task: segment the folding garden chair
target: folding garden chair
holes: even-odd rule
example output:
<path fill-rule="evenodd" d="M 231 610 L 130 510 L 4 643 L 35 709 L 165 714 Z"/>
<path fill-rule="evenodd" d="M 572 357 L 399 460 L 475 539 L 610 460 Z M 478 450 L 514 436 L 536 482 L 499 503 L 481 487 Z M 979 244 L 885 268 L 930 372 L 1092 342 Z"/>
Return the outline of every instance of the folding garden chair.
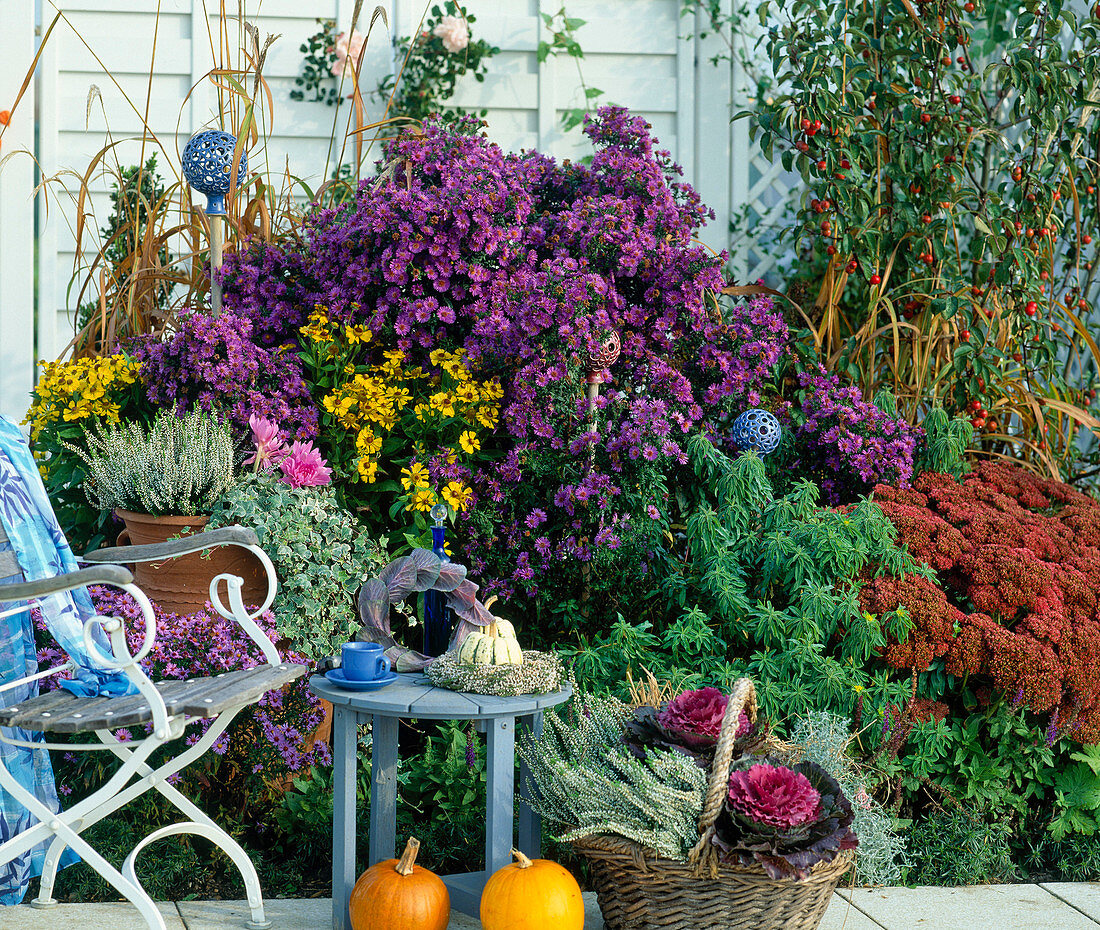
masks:
<path fill-rule="evenodd" d="M 31 904 L 42 908 L 56 904 L 52 897 L 55 875 L 67 849 L 73 850 L 137 907 L 151 929 L 165 930 L 164 920 L 135 875 L 135 859 L 148 844 L 172 835 L 197 834 L 222 848 L 242 874 L 251 913 L 250 928 L 268 927 L 256 870 L 241 846 L 167 780 L 209 750 L 240 710 L 304 674 L 306 667 L 285 663 L 254 619 L 271 605 L 276 589 L 275 569 L 251 529 L 227 527 L 156 545 L 102 549 L 83 559 L 96 565 L 80 571 L 57 525 L 27 446 L 12 443 L 12 425 L 0 419 L 0 580 L 0 643 L 0 715 L 0 785 L 25 811 L 14 835 L 0 807 L 0 868 L 46 843 L 39 895 Z M 268 589 L 264 605 L 250 614 L 242 602 L 241 578 L 223 573 L 211 579 L 210 601 L 220 616 L 239 624 L 262 651 L 267 664 L 211 677 L 153 683 L 139 664 L 152 648 L 156 631 L 152 604 L 120 563 L 159 561 L 224 545 L 238 545 L 252 552 L 267 571 Z M 153 831 L 130 852 L 119 871 L 82 839 L 81 832 L 149 790 L 156 790 L 185 815 L 185 821 Z M 48 749 L 110 751 L 122 761 L 117 771 L 87 797 L 59 812 L 51 786 L 45 793 L 29 772 L 41 773 L 43 765 L 27 761 Z M 145 624 L 141 647 L 131 655 L 121 620 L 96 614 L 84 589 L 91 584 L 113 586 L 130 594 L 140 606 Z M 37 605 L 70 660 L 58 667 L 36 671 L 29 613 Z M 192 747 L 179 742 L 180 753 L 154 768 L 148 761 L 156 750 L 180 739 L 189 723 L 209 720 L 207 730 Z M 38 679 L 69 669 L 75 677 L 61 689 L 38 695 Z M 94 734 L 99 742 L 51 744 L 41 734 L 50 732 Z M 43 551 L 64 570 L 52 577 L 23 578 L 44 574 L 38 557 Z M 123 742 L 113 734 L 121 727 L 144 727 L 148 735 Z"/>

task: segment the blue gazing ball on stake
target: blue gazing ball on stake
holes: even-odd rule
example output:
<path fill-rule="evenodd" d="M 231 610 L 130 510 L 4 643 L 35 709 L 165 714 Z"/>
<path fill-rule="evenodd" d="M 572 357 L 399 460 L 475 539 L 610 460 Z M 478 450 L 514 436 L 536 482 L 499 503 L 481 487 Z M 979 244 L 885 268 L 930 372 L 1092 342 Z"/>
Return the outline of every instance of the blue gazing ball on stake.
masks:
<path fill-rule="evenodd" d="M 236 137 L 231 134 L 217 129 L 210 129 L 199 132 L 188 141 L 182 155 L 182 167 L 184 175 L 191 187 L 208 197 L 208 202 L 205 211 L 207 215 L 226 215 L 225 196 L 229 191 Z M 243 177 L 247 169 L 247 154 L 242 150 L 238 171 L 238 178 Z"/>
<path fill-rule="evenodd" d="M 734 421 L 730 437 L 741 450 L 751 449 L 764 456 L 773 452 L 778 446 L 782 431 L 779 421 L 771 412 L 761 409 L 751 409 L 739 415 Z"/>

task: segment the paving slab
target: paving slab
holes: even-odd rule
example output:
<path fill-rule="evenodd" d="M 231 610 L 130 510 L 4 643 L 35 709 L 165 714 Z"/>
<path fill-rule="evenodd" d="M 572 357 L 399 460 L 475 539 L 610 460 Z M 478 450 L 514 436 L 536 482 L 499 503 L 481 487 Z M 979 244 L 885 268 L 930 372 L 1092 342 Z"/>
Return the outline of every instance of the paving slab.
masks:
<path fill-rule="evenodd" d="M 848 899 L 860 910 L 887 930 L 1097 930 L 1098 923 L 1037 885 L 1015 884 L 952 888 L 929 887 L 840 890 L 839 894 Z"/>
<path fill-rule="evenodd" d="M 332 916 L 331 899 L 264 899 L 265 916 L 272 921 L 272 930 L 326 930 L 331 927 Z M 250 918 L 250 911 L 245 901 L 207 901 L 203 902 L 178 902 L 177 906 L 185 924 L 185 930 L 233 930 L 245 927 Z"/>
<path fill-rule="evenodd" d="M 834 894 L 829 907 L 818 930 L 882 930 L 882 925 L 867 916 L 848 900 L 838 894 Z"/>
<path fill-rule="evenodd" d="M 1092 883 L 1042 883 L 1040 887 L 1084 913 L 1100 924 L 1100 883 Z"/>
<path fill-rule="evenodd" d="M 133 905 L 128 903 L 78 904 L 62 904 L 46 909 L 38 909 L 25 904 L 9 907 L 0 907 L 0 930 L 148 930 L 147 924 Z M 168 930 L 188 930 L 173 902 L 158 903 L 158 908 L 164 917 Z"/>

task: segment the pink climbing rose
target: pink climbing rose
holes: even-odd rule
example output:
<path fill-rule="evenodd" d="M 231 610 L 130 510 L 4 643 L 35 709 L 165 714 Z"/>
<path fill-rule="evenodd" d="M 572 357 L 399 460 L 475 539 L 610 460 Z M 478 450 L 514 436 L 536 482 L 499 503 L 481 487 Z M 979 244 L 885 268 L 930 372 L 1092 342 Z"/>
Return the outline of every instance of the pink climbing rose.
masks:
<path fill-rule="evenodd" d="M 448 52 L 455 53 L 465 49 L 469 42 L 469 31 L 466 22 L 462 17 L 449 15 L 443 16 L 432 32 L 435 36 L 441 38 L 443 46 Z"/>

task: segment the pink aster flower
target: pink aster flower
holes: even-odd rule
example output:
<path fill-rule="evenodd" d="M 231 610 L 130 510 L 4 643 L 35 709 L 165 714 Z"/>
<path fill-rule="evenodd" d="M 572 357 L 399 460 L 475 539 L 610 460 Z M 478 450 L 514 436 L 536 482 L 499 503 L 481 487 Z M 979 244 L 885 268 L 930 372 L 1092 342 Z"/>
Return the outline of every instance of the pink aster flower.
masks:
<path fill-rule="evenodd" d="M 313 446 L 312 442 L 303 443 L 296 441 L 291 446 L 287 455 L 280 463 L 285 482 L 294 487 L 300 487 L 328 485 L 331 481 L 331 470 L 319 452 Z"/>
<path fill-rule="evenodd" d="M 806 777 L 783 766 L 758 764 L 731 773 L 729 784 L 728 802 L 731 809 L 754 822 L 771 827 L 787 830 L 817 820 L 821 804 L 821 796 Z"/>
<path fill-rule="evenodd" d="M 252 430 L 255 447 L 255 453 L 244 460 L 245 465 L 254 464 L 256 470 L 270 470 L 282 460 L 288 453 L 282 432 L 274 421 L 254 415 L 249 416 L 249 424 Z"/>

